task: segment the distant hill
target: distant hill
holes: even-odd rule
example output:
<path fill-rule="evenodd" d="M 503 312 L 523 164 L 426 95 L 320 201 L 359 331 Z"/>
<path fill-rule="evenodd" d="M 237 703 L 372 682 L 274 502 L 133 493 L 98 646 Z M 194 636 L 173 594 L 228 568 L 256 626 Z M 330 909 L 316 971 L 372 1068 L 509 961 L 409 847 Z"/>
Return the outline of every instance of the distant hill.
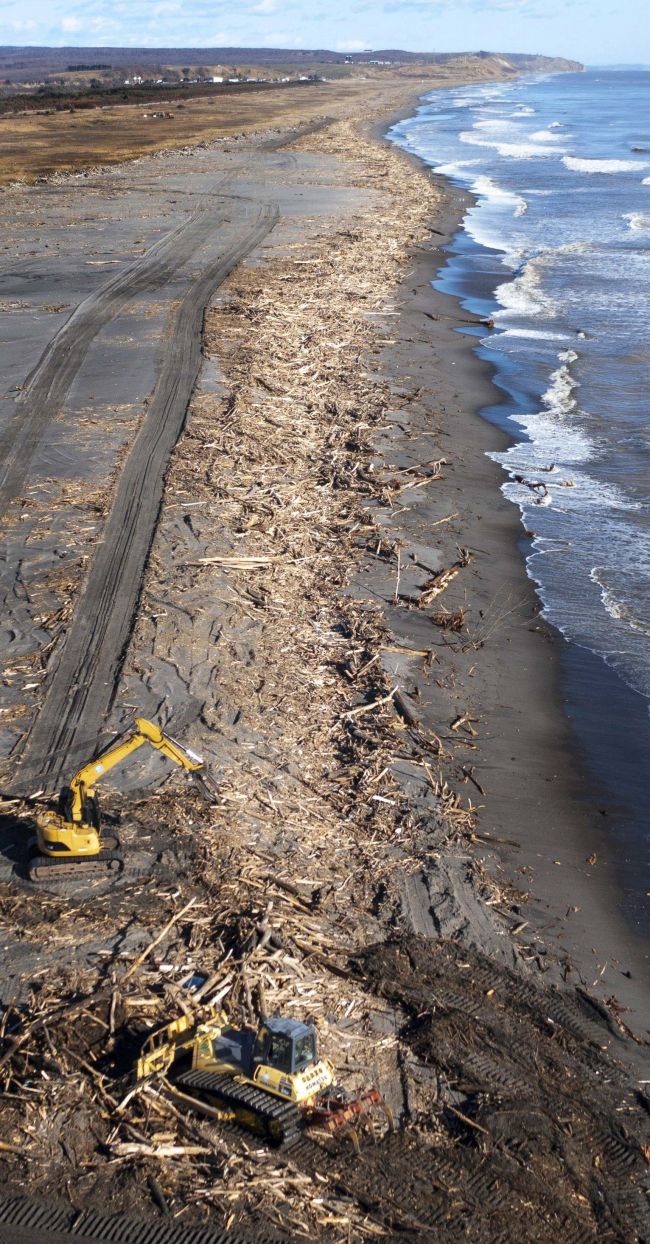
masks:
<path fill-rule="evenodd" d="M 566 59 L 516 53 L 498 53 L 482 51 L 451 53 L 417 53 L 396 49 L 385 49 L 346 54 L 323 49 L 310 50 L 227 47 L 195 48 L 51 47 L 1 46 L 0 51 L 0 82 L 6 87 L 52 82 L 53 78 L 69 86 L 76 78 L 82 83 L 90 74 L 103 83 L 134 73 L 155 78 L 168 69 L 190 76 L 204 69 L 215 70 L 220 66 L 262 66 L 279 73 L 281 68 L 297 73 L 321 72 L 325 75 L 339 76 L 363 69 L 374 74 L 391 69 L 406 72 L 429 66 L 449 68 L 470 62 L 484 61 L 485 76 L 490 76 L 490 69 L 515 73 L 538 70 L 553 72 L 582 70 L 582 64 Z"/>

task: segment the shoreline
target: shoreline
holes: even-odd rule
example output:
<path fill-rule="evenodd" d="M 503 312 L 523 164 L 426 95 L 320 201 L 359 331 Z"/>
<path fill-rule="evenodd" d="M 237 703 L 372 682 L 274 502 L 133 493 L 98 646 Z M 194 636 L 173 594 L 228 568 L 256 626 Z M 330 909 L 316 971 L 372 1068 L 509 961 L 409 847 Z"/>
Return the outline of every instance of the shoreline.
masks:
<path fill-rule="evenodd" d="M 620 870 L 607 860 L 612 847 L 604 832 L 605 801 L 591 786 L 591 775 L 564 707 L 570 694 L 567 673 L 572 647 L 552 624 L 538 616 L 542 607 L 525 565 L 523 526 L 518 508 L 502 495 L 503 469 L 485 455 L 511 445 L 515 438 L 480 413 L 503 399 L 494 382 L 497 367 L 477 354 L 472 325 L 481 325 L 481 318 L 463 307 L 459 296 L 433 287 L 445 265 L 448 249 L 475 195 L 432 171 L 425 161 L 393 144 L 386 132 L 404 113 L 373 133 L 427 172 L 444 197 L 435 224 L 435 245 L 417 255 L 414 276 L 404 280 L 400 304 L 406 332 L 416 333 L 436 355 L 435 379 L 439 403 L 446 408 L 442 433 L 452 448 L 450 467 L 454 481 L 439 485 L 449 501 L 447 512 L 459 507 L 453 496 L 457 489 L 469 491 L 470 503 L 460 502 L 460 521 L 444 529 L 465 545 L 481 546 L 472 589 L 485 613 L 505 594 L 507 613 L 515 602 L 514 624 L 503 618 L 504 649 L 489 638 L 481 656 L 482 686 L 467 676 L 467 661 L 456 653 L 455 679 L 463 678 L 463 693 L 472 709 L 486 721 L 486 732 L 472 758 L 486 796 L 473 792 L 481 806 L 480 829 L 494 838 L 495 848 L 482 854 L 488 867 L 531 895 L 521 914 L 538 933 L 530 955 L 556 957 L 563 979 L 596 992 L 603 1002 L 612 998 L 623 1019 L 638 1036 L 647 1036 L 647 976 L 650 951 L 647 940 L 635 933 L 620 909 L 623 893 Z M 429 704 L 428 724 L 439 730 L 438 716 L 449 702 L 439 695 Z M 393 624 L 408 637 L 409 625 L 402 612 L 393 610 Z M 413 367 L 414 355 L 406 349 L 395 370 Z M 426 530 L 426 508 L 418 515 L 420 541 Z M 518 846 L 496 845 L 504 837 Z M 439 517 L 435 506 L 430 515 L 434 523 Z M 418 372 L 428 370 L 420 357 Z"/>
<path fill-rule="evenodd" d="M 641 1109 L 635 1082 L 639 1052 L 610 1011 L 564 983 L 531 930 L 537 918 L 485 854 L 480 788 L 492 789 L 481 749 L 491 740 L 483 709 L 502 672 L 489 641 L 473 646 L 492 556 L 521 595 L 521 566 L 509 541 L 513 521 L 475 438 L 495 434 L 472 414 L 464 392 L 466 372 L 478 401 L 488 380 L 487 364 L 471 369 L 456 305 L 430 288 L 446 225 L 451 230 L 463 204 L 390 144 L 370 143 L 359 123 L 347 117 L 241 168 L 214 150 L 157 173 L 156 200 L 212 185 L 229 218 L 232 198 L 278 203 L 278 223 L 210 300 L 203 322 L 201 371 L 165 475 L 165 489 L 108 727 L 119 731 L 136 707 L 204 756 L 220 796 L 210 808 L 155 756 L 137 757 L 100 796 L 124 846 L 125 871 L 118 880 L 62 895 L 35 891 L 5 870 L 0 898 L 5 920 L 2 1000 L 9 1016 L 0 1060 L 9 1078 L 0 1179 L 10 1191 L 54 1200 L 69 1185 L 76 1209 L 158 1216 L 149 1173 L 176 1220 L 233 1226 L 248 1242 L 263 1232 L 332 1244 L 369 1238 L 430 1240 L 432 1225 L 452 1240 L 593 1238 L 602 1229 L 622 1239 L 630 1223 L 641 1223 Z M 212 1002 L 237 1026 L 274 1014 L 312 1022 L 346 1092 L 378 1088 L 398 1124 L 356 1156 L 351 1146 L 319 1137 L 279 1154 L 215 1121 L 176 1109 L 163 1081 L 133 1092 L 129 1073 L 144 1036 L 188 1008 L 201 1020 Z M 2 826 L 19 848 L 33 804 L 4 804 Z M 74 1116 L 70 1152 L 57 1142 L 58 1120 Z M 447 629 L 432 614 L 466 611 L 467 625 Z M 209 982 L 201 1002 L 186 991 L 189 973 Z M 427 604 L 421 592 L 442 571 L 445 587 Z M 205 250 L 192 250 L 189 278 L 205 270 Z M 229 242 L 226 220 L 210 233 L 210 246 Z M 529 642 L 526 617 L 507 637 Z M 472 515 L 474 497 L 485 498 L 486 520 Z M 17 1151 L 15 1137 L 28 1126 L 29 1145 Z"/>

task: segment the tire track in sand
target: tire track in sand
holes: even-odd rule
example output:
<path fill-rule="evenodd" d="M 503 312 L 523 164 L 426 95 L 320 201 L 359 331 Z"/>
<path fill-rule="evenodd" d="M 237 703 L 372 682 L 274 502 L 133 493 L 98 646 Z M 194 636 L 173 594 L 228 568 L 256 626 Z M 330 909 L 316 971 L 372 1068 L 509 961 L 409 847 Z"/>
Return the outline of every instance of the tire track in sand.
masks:
<path fill-rule="evenodd" d="M 38 788 L 55 791 L 69 768 L 87 749 L 87 740 L 100 734 L 115 694 L 138 603 L 144 571 L 154 535 L 163 493 L 164 475 L 170 455 L 181 432 L 200 364 L 203 314 L 210 297 L 238 263 L 262 241 L 279 219 L 278 205 L 242 203 L 242 220 L 237 240 L 211 263 L 188 291 L 176 315 L 173 333 L 151 404 L 122 471 L 101 543 L 97 547 L 42 707 L 31 730 L 15 777 L 8 780 L 11 793 L 28 795 Z"/>
<path fill-rule="evenodd" d="M 148 251 L 92 293 L 79 304 L 52 339 L 24 383 L 13 417 L 0 437 L 0 516 L 19 494 L 27 478 L 32 457 L 48 425 L 60 410 L 92 341 L 103 327 L 136 295 L 159 288 L 172 277 L 223 222 L 231 203 L 220 194 L 216 201 L 209 195 L 200 195 L 200 203 L 190 216 L 151 247 Z M 219 184 L 220 193 L 236 173 L 235 168 Z"/>

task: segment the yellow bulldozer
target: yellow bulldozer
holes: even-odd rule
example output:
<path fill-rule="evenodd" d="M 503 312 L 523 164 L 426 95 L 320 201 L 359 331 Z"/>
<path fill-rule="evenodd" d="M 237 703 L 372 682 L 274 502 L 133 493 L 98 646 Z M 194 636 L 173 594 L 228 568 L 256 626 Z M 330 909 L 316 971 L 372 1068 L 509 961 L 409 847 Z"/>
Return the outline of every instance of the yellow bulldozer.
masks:
<path fill-rule="evenodd" d="M 232 1025 L 223 1011 L 214 1011 L 206 1022 L 198 1022 L 188 1013 L 147 1037 L 136 1066 L 137 1081 L 156 1075 L 172 1075 L 168 1088 L 180 1106 L 222 1121 L 234 1122 L 280 1149 L 295 1143 L 307 1127 L 331 1134 L 345 1132 L 358 1147 L 357 1124 L 370 1121 L 375 1106 L 379 1108 L 389 1128 L 393 1126 L 392 1114 L 375 1088 L 354 1096 L 336 1084 L 333 1063 L 319 1055 L 314 1025 L 284 1018 L 263 1018 L 257 1028 Z"/>
<path fill-rule="evenodd" d="M 205 796 L 213 803 L 217 797 L 206 771 L 203 759 L 179 743 L 155 724 L 143 718 L 137 718 L 133 725 L 83 766 L 60 792 L 57 810 L 49 809 L 39 812 L 36 818 L 37 831 L 29 862 L 29 878 L 36 882 L 52 882 L 86 874 L 120 873 L 124 864 L 119 841 L 115 835 L 101 835 L 100 813 L 95 788 L 101 778 L 143 745 L 148 744 L 199 781 Z"/>

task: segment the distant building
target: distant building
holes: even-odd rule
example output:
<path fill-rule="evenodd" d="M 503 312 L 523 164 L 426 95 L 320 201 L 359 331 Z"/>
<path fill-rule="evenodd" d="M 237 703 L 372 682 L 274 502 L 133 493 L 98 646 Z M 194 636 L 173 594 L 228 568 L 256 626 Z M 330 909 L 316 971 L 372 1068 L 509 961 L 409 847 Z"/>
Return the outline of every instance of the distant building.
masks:
<path fill-rule="evenodd" d="M 224 79 L 223 76 L 212 76 L 211 81 L 218 84 L 223 83 Z"/>

